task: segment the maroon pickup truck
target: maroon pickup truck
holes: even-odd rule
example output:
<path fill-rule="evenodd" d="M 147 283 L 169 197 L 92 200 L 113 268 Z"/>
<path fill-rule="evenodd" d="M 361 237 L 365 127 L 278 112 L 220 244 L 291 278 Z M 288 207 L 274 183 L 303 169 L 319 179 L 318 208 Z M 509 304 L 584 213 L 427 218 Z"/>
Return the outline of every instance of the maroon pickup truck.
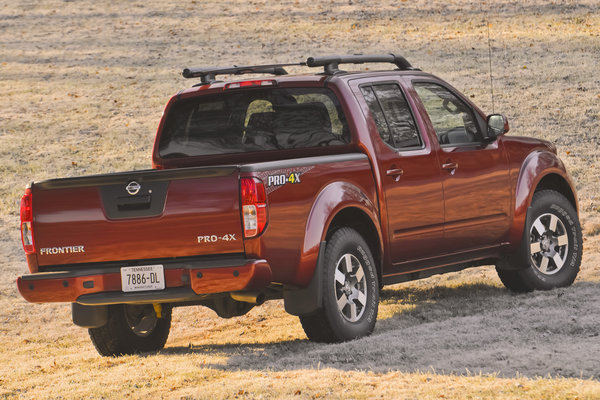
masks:
<path fill-rule="evenodd" d="M 304 63 L 217 68 L 184 69 L 183 76 L 201 81 L 176 95 L 168 102 L 153 145 L 153 169 L 35 182 L 28 186 L 20 204 L 22 238 L 30 273 L 17 278 L 19 292 L 28 302 L 71 302 L 74 324 L 88 328 L 93 343 L 102 356 L 159 350 L 164 346 L 170 329 L 172 307 L 201 305 L 213 309 L 221 318 L 239 316 L 268 299 L 283 299 L 286 311 L 298 316 L 309 339 L 321 342 L 338 342 L 362 337 L 373 332 L 378 312 L 379 291 L 383 286 L 480 265 L 494 265 L 504 285 L 517 293 L 571 285 L 578 272 L 583 251 L 576 193 L 571 180 L 552 143 L 529 138 L 504 136 L 509 129 L 506 118 L 498 113 L 487 116 L 447 82 L 412 67 L 402 56 L 387 54 L 308 58 Z M 339 69 L 342 64 L 391 63 L 395 70 L 346 72 Z M 289 76 L 284 67 L 320 67 L 319 73 Z M 226 82 L 215 79 L 218 75 L 254 74 L 252 79 Z"/>

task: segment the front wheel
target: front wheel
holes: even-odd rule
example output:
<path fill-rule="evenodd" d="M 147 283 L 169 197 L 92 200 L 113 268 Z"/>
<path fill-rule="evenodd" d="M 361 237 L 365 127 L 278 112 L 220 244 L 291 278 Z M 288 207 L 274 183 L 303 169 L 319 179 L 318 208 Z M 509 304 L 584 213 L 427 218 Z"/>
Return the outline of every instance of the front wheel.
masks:
<path fill-rule="evenodd" d="M 138 305 L 119 304 L 109 306 L 108 313 L 109 313 L 108 322 L 102 327 L 89 329 L 89 335 L 98 353 L 104 356 L 114 356 L 157 351 L 163 348 L 170 330 L 172 310 L 170 306 L 164 305 L 156 309 L 152 304 Z"/>
<path fill-rule="evenodd" d="M 516 270 L 501 269 L 501 265 L 497 266 L 498 275 L 505 286 L 514 292 L 528 292 L 534 290 L 547 290 L 558 287 L 565 287 L 571 285 L 577 276 L 580 267 L 582 255 L 582 234 L 577 214 L 574 208 L 562 194 L 551 190 L 541 190 L 534 194 L 531 207 L 528 213 L 528 225 L 531 229 L 523 235 L 523 251 L 527 259 L 520 262 L 528 264 L 525 268 Z"/>
<path fill-rule="evenodd" d="M 303 328 L 309 339 L 313 341 L 330 343 L 347 341 L 369 335 L 373 331 L 377 317 L 379 297 L 379 288 L 375 263 L 369 247 L 359 233 L 350 228 L 341 228 L 333 234 L 327 244 L 324 259 L 324 265 L 322 277 L 323 299 L 322 307 L 313 314 L 299 317 Z"/>

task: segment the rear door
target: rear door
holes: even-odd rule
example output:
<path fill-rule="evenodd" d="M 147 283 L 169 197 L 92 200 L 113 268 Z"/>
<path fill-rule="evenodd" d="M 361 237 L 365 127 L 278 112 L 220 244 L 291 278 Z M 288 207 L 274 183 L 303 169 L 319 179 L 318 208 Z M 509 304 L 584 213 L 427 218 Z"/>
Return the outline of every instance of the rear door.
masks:
<path fill-rule="evenodd" d="M 372 131 L 376 131 L 378 135 L 373 140 L 382 182 L 382 188 L 385 197 L 390 254 L 394 272 L 404 270 L 410 262 L 438 255 L 438 247 L 443 237 L 444 208 L 443 203 L 443 191 L 437 158 L 425 133 L 413 114 L 409 102 L 400 81 L 386 79 L 352 84 L 356 95 L 364 100 L 360 102 Z"/>
<path fill-rule="evenodd" d="M 156 259 L 218 254 L 243 253 L 243 243 L 239 199 L 239 171 L 237 167 L 219 167 L 156 171 L 142 171 L 45 181 L 33 185 L 34 230 L 39 266 L 128 260 Z"/>
<path fill-rule="evenodd" d="M 441 147 L 440 158 L 444 196 L 445 221 L 444 244 L 448 253 L 453 253 L 478 249 L 499 244 L 509 228 L 510 222 L 510 204 L 511 194 L 507 158 L 500 140 L 489 143 L 483 140 L 483 131 L 485 124 L 484 118 L 453 90 L 441 82 L 432 80 L 419 80 L 412 83 L 429 118 L 428 127 L 437 138 Z"/>

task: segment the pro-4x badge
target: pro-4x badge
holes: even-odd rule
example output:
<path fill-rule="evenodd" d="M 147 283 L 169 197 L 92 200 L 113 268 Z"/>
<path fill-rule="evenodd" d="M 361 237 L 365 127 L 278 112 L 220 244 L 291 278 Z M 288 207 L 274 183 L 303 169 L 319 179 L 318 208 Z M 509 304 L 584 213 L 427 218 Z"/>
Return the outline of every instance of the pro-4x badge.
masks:
<path fill-rule="evenodd" d="M 283 185 L 287 183 L 296 184 L 302 183 L 300 177 L 301 173 L 297 172 L 291 172 L 293 173 L 285 174 L 269 175 L 267 182 L 267 187 L 278 186 Z"/>
<path fill-rule="evenodd" d="M 265 183 L 265 190 L 267 195 L 269 195 L 280 188 L 289 187 L 288 183 L 293 185 L 300 184 L 307 178 L 310 180 L 310 174 L 305 175 L 315 167 L 313 166 L 299 166 L 295 167 L 287 168 L 276 170 L 261 171 L 256 176 Z"/>

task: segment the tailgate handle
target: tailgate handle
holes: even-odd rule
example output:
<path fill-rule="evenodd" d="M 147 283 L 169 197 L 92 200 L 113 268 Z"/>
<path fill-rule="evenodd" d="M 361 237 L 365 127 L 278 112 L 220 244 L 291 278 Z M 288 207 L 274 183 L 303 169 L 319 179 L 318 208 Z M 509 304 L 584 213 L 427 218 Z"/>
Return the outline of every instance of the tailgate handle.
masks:
<path fill-rule="evenodd" d="M 151 195 L 143 195 L 139 196 L 119 197 L 117 199 L 117 207 L 119 211 L 141 210 L 150 208 L 151 204 Z"/>

